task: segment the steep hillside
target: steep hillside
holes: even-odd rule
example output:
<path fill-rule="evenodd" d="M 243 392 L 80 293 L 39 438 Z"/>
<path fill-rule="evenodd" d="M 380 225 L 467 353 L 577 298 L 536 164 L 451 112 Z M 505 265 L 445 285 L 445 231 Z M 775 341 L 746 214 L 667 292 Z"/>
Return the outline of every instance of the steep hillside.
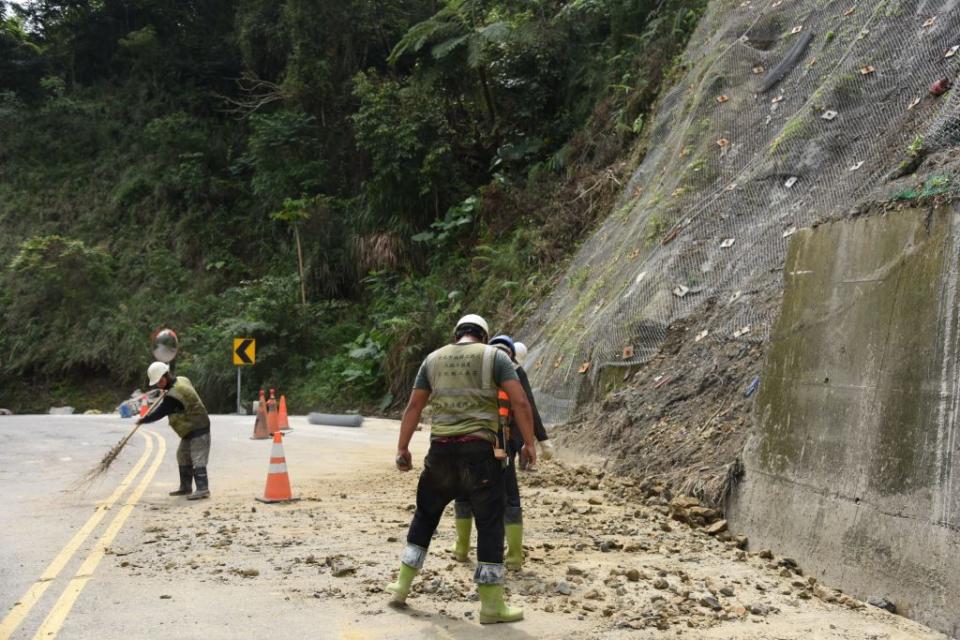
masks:
<path fill-rule="evenodd" d="M 602 399 L 581 412 L 566 431 L 571 442 L 608 453 L 622 467 L 673 483 L 717 501 L 723 496 L 750 423 L 751 398 L 783 290 L 782 268 L 787 244 L 797 229 L 854 214 L 876 202 L 878 211 L 900 202 L 956 194 L 948 150 L 957 143 L 958 100 L 954 91 L 944 91 L 957 76 L 960 15 L 950 2 L 773 2 L 713 2 L 683 56 L 689 70 L 661 100 L 651 123 L 649 151 L 636 166 L 612 213 L 576 254 L 559 286 L 531 318 L 522 334 L 533 347 L 529 365 L 540 403 L 554 422 L 568 420 L 585 399 Z"/>

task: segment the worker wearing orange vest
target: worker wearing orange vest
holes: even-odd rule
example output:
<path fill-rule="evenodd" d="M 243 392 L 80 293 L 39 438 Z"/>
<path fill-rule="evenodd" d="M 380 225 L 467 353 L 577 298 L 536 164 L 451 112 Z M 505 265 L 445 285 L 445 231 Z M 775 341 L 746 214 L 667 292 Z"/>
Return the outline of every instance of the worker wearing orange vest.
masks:
<path fill-rule="evenodd" d="M 509 459 L 503 477 L 507 503 L 504 514 L 505 535 L 507 546 L 504 562 L 508 569 L 520 569 L 523 561 L 523 534 L 522 509 L 516 472 L 516 454 L 522 445 L 510 408 L 509 396 L 501 389 L 498 394 L 498 408 L 502 429 L 501 434 Z M 490 340 L 489 344 L 505 351 L 515 363 L 515 368 L 532 409 L 535 436 L 540 444 L 545 460 L 553 457 L 553 449 L 537 410 L 528 378 L 520 363 L 516 361 L 517 352 L 515 344 L 509 336 L 501 335 Z M 457 539 L 453 553 L 458 561 L 467 562 L 473 515 L 469 501 L 459 499 L 454 502 Z"/>

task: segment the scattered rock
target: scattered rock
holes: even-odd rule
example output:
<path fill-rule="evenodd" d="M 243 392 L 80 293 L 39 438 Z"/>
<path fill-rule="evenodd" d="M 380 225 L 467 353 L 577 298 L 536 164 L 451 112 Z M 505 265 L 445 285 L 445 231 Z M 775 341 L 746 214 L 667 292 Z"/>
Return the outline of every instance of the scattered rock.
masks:
<path fill-rule="evenodd" d="M 593 505 L 601 505 L 603 504 L 603 500 L 597 497 L 590 497 L 588 500 L 588 504 Z"/>
<path fill-rule="evenodd" d="M 357 569 L 356 563 L 351 559 L 341 554 L 336 554 L 338 555 L 326 557 L 325 563 L 331 570 L 333 577 L 342 577 L 354 574 Z"/>
<path fill-rule="evenodd" d="M 722 610 L 722 606 L 716 597 L 711 595 L 707 595 L 699 598 L 698 603 L 702 606 L 707 607 L 716 611 Z"/>
<path fill-rule="evenodd" d="M 833 591 L 822 586 L 822 585 L 817 584 L 812 587 L 813 595 L 827 603 L 831 603 L 837 601 L 837 596 Z"/>
<path fill-rule="evenodd" d="M 600 551 L 606 553 L 612 550 L 618 550 L 624 548 L 621 544 L 614 540 L 603 540 L 599 546 Z"/>
<path fill-rule="evenodd" d="M 556 588 L 556 592 L 562 595 L 568 596 L 572 594 L 572 589 L 568 583 L 564 581 L 562 581 L 557 584 Z"/>
<path fill-rule="evenodd" d="M 627 579 L 631 582 L 638 582 L 641 576 L 640 571 L 634 568 L 627 571 L 626 574 Z"/>
<path fill-rule="evenodd" d="M 884 597 L 873 596 L 868 598 L 867 603 L 872 606 L 885 610 L 893 614 L 896 614 L 897 610 L 895 605 Z"/>
<path fill-rule="evenodd" d="M 708 526 L 705 532 L 711 535 L 716 535 L 726 530 L 727 528 L 727 522 L 725 519 L 721 519 Z"/>
<path fill-rule="evenodd" d="M 694 497 L 681 495 L 675 497 L 670 501 L 669 505 L 672 510 L 685 510 L 694 507 L 700 506 L 700 500 Z"/>
<path fill-rule="evenodd" d="M 771 550 L 767 549 L 763 549 L 757 554 L 759 558 L 764 559 L 773 559 L 773 554 Z"/>
<path fill-rule="evenodd" d="M 167 594 L 163 594 L 158 597 L 161 599 L 172 599 L 172 596 Z"/>
<path fill-rule="evenodd" d="M 756 603 L 748 605 L 747 610 L 752 614 L 760 616 L 766 616 L 779 610 L 776 609 L 776 608 L 764 603 Z"/>
<path fill-rule="evenodd" d="M 669 589 L 669 584 L 667 580 L 661 577 L 655 580 L 653 584 L 654 588 L 661 590 Z"/>
<path fill-rule="evenodd" d="M 719 590 L 722 595 L 726 597 L 731 597 L 735 595 L 735 590 L 730 586 L 724 586 Z"/>
<path fill-rule="evenodd" d="M 691 507 L 687 512 L 691 523 L 702 525 L 713 521 L 719 518 L 719 513 L 714 509 L 703 507 Z"/>

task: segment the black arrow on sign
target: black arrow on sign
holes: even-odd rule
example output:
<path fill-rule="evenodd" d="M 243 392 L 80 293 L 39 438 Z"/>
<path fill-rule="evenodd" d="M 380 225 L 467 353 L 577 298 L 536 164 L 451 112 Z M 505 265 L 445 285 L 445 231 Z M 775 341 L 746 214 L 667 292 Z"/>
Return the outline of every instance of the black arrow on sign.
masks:
<path fill-rule="evenodd" d="M 253 362 L 248 355 L 247 350 L 252 343 L 253 343 L 253 339 L 243 339 L 236 349 L 235 352 L 236 356 L 245 364 L 253 364 Z"/>

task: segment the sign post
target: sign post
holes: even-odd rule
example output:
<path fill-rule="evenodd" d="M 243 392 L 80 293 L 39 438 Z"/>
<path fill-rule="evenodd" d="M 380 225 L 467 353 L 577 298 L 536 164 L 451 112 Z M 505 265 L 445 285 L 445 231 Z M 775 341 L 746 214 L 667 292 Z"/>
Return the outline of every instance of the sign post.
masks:
<path fill-rule="evenodd" d="M 256 360 L 256 341 L 252 338 L 233 338 L 233 363 L 237 368 L 237 415 L 242 414 L 241 399 L 241 375 L 242 367 L 254 365 Z"/>

